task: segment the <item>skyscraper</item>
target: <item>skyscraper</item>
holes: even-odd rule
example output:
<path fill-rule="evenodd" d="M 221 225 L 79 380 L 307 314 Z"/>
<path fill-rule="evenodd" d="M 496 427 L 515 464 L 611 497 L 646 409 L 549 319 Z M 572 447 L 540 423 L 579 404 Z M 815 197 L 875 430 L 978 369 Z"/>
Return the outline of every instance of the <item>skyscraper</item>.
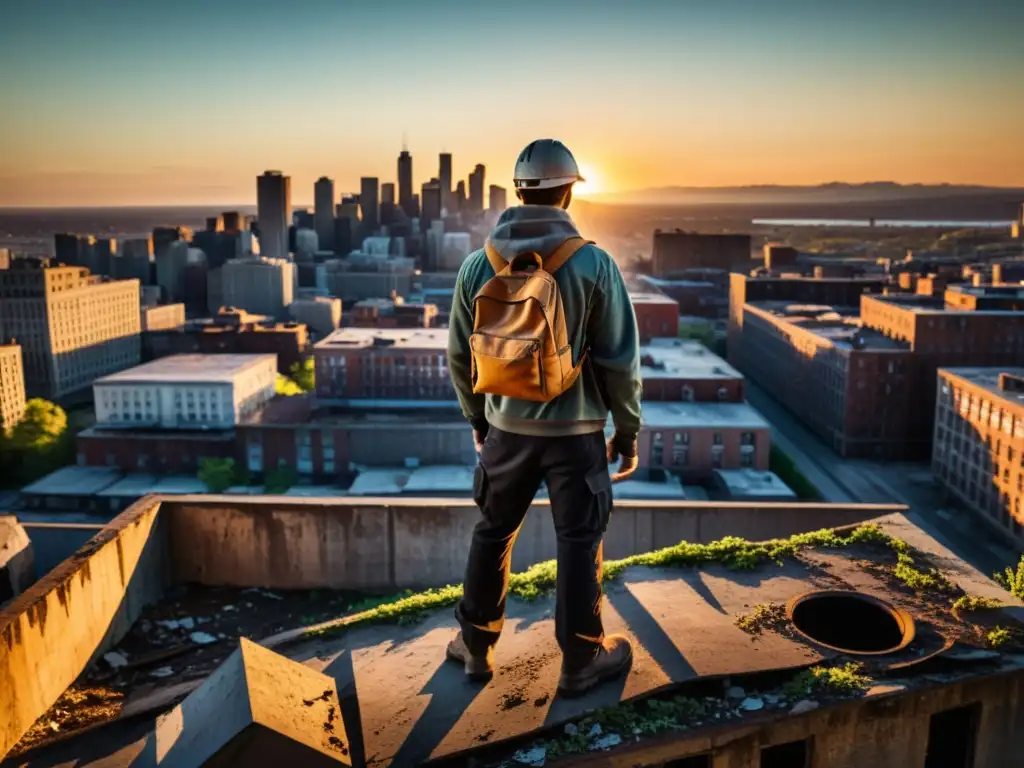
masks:
<path fill-rule="evenodd" d="M 291 217 L 290 178 L 275 170 L 269 170 L 257 178 L 257 195 L 260 254 L 268 258 L 288 258 L 288 233 Z"/>
<path fill-rule="evenodd" d="M 325 176 L 317 180 L 314 186 L 314 201 L 315 205 L 314 222 L 314 228 L 318 237 L 320 250 L 333 250 L 334 236 L 334 199 L 335 193 L 333 180 Z"/>
<path fill-rule="evenodd" d="M 395 183 L 383 183 L 381 186 L 381 204 L 395 204 Z"/>
<path fill-rule="evenodd" d="M 441 207 L 445 210 L 451 210 L 452 182 L 452 155 L 449 153 L 441 153 L 439 156 L 439 178 L 441 201 Z"/>
<path fill-rule="evenodd" d="M 360 184 L 359 202 L 364 231 L 367 237 L 373 235 L 379 227 L 379 180 L 375 177 L 362 177 Z"/>
<path fill-rule="evenodd" d="M 499 214 L 507 208 L 507 196 L 506 189 L 500 186 L 491 184 L 489 188 L 489 209 L 492 213 Z"/>
<path fill-rule="evenodd" d="M 462 211 L 466 205 L 466 197 L 465 182 L 463 180 L 458 181 L 454 195 L 453 206 L 455 211 Z"/>
<path fill-rule="evenodd" d="M 443 187 L 438 179 L 434 178 L 422 185 L 421 192 L 421 205 L 422 209 L 420 225 L 423 232 L 430 228 L 430 222 L 441 219 Z"/>
<path fill-rule="evenodd" d="M 484 210 L 484 193 L 485 167 L 481 164 L 477 164 L 474 170 L 469 177 L 469 203 L 468 207 L 471 212 L 480 213 Z"/>
<path fill-rule="evenodd" d="M 158 263 L 165 252 L 171 243 L 181 240 L 191 240 L 192 233 L 189 228 L 180 226 L 158 226 L 153 229 L 152 238 L 155 258 Z"/>
<path fill-rule="evenodd" d="M 416 214 L 411 210 L 412 206 L 413 189 L 412 182 L 412 158 L 409 152 L 403 149 L 398 158 L 398 178 L 399 206 L 411 217 Z"/>

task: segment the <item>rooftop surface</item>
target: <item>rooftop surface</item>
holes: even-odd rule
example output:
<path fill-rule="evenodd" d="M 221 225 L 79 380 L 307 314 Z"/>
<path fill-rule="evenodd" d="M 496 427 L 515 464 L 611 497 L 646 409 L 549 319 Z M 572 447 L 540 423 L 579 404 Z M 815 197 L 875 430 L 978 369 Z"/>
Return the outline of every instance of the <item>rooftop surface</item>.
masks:
<path fill-rule="evenodd" d="M 447 352 L 448 329 L 383 329 L 346 327 L 335 331 L 315 345 L 315 349 L 325 350 L 344 349 L 363 349 L 378 346 L 394 349 Z"/>
<path fill-rule="evenodd" d="M 634 291 L 630 290 L 629 295 L 630 299 L 633 304 L 658 304 L 678 307 L 678 302 L 663 294 L 647 291 Z"/>
<path fill-rule="evenodd" d="M 169 356 L 94 380 L 94 385 L 150 383 L 230 383 L 251 369 L 266 365 L 268 361 L 276 368 L 276 356 L 263 354 L 185 354 Z"/>
<path fill-rule="evenodd" d="M 747 403 L 727 402 L 710 403 L 696 402 L 656 402 L 643 402 L 642 411 L 642 422 L 647 429 L 697 428 L 712 429 L 718 427 L 727 428 L 770 429 L 769 425 L 762 415 Z"/>
<path fill-rule="evenodd" d="M 972 315 L 999 316 L 1020 316 L 1021 312 L 1010 310 L 972 310 L 966 313 L 962 310 L 947 308 L 944 301 L 940 298 L 915 294 L 892 294 L 888 295 L 870 295 L 870 299 L 918 314 L 923 314 L 963 316 Z"/>
<path fill-rule="evenodd" d="M 777 475 L 772 472 L 748 468 L 715 470 L 715 474 L 733 498 L 754 497 L 758 498 L 795 499 L 796 495 Z"/>
<path fill-rule="evenodd" d="M 1024 391 L 1008 391 L 1000 388 L 1000 374 L 1006 373 L 1024 380 L 1024 367 L 954 367 L 940 369 L 940 373 L 956 377 L 988 392 L 996 399 L 1014 403 L 1018 405 L 1024 405 Z"/>
<path fill-rule="evenodd" d="M 876 330 L 862 325 L 857 308 L 822 305 L 812 305 L 774 300 L 770 301 L 750 302 L 746 305 L 781 321 L 807 331 L 826 340 L 839 349 L 867 349 L 879 351 L 909 351 L 909 345 L 905 342 L 890 338 Z"/>
<path fill-rule="evenodd" d="M 739 372 L 723 359 L 711 351 L 699 341 L 676 338 L 655 338 L 640 347 L 641 363 L 641 375 L 644 380 L 685 378 L 686 379 L 730 380 L 743 378 Z"/>
<path fill-rule="evenodd" d="M 985 645 L 981 626 L 950 611 L 959 593 L 1020 604 L 897 513 L 880 518 L 859 538 L 852 529 L 776 556 L 765 550 L 754 558 L 754 567 L 737 569 L 732 561 L 690 560 L 680 548 L 606 565 L 605 631 L 626 633 L 634 645 L 634 660 L 627 675 L 576 700 L 555 693 L 561 659 L 554 636 L 553 601 L 543 568 L 514 579 L 506 624 L 496 651 L 496 675 L 487 685 L 468 683 L 460 666 L 444 662 L 444 648 L 458 630 L 451 609 L 454 593 L 423 593 L 395 603 L 395 610 L 427 600 L 402 623 L 380 623 L 375 607 L 360 613 L 353 594 L 329 590 L 289 592 L 256 588 L 178 588 L 142 614 L 111 656 L 92 667 L 65 697 L 65 709 L 84 699 L 94 722 L 112 723 L 16 759 L 11 766 L 78 765 L 137 766 L 154 716 L 193 690 L 244 636 L 335 681 L 355 765 L 402 767 L 447 758 L 464 766 L 473 754 L 478 765 L 495 765 L 541 742 L 549 750 L 566 728 L 594 711 L 653 696 L 685 694 L 696 684 L 727 677 L 703 703 L 737 727 L 771 713 L 784 717 L 808 693 L 786 688 L 784 682 L 808 665 L 842 663 L 852 657 L 803 636 L 775 611 L 808 590 L 851 590 L 885 600 L 913 617 L 917 632 L 907 648 L 877 657 L 858 657 L 867 683 L 844 697 L 880 695 L 884 677 L 889 694 L 936 684 L 923 662 L 935 654 L 978 653 Z M 909 553 L 912 567 L 940 574 L 951 585 L 910 589 L 899 578 L 897 552 Z M 1014 656 L 982 649 L 983 671 L 968 663 L 947 673 L 951 679 L 1020 668 Z M 607 748 L 651 738 L 644 731 L 620 732 L 611 718 L 604 729 L 619 736 Z M 75 727 L 57 708 L 43 717 L 33 733 L 38 744 L 52 721 Z M 697 734 L 720 725 L 698 721 L 685 726 Z M 811 697 L 823 708 L 838 703 L 821 692 Z M 540 594 L 529 600 L 526 589 L 540 586 Z M 758 674 L 776 673 L 775 683 Z"/>

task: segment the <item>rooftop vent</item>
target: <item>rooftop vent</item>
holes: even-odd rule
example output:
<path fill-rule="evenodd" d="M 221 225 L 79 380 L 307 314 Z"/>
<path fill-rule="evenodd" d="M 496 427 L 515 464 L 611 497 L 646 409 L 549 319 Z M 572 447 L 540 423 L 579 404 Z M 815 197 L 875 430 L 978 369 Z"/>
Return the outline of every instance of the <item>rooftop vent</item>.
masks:
<path fill-rule="evenodd" d="M 786 614 L 799 634 L 819 645 L 850 655 L 882 655 L 904 650 L 915 638 L 915 625 L 912 617 L 907 613 L 878 598 L 852 591 L 837 590 L 805 593 L 792 599 L 786 606 Z"/>

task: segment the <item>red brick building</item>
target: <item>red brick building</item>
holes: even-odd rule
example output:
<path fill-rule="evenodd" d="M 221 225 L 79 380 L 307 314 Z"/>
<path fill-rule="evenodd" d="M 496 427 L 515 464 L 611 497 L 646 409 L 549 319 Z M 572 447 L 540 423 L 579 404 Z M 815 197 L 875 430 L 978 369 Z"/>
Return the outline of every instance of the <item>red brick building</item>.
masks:
<path fill-rule="evenodd" d="M 655 337 L 673 337 L 678 335 L 679 327 L 679 305 L 676 301 L 661 293 L 653 292 L 630 291 L 630 297 L 636 317 L 639 336 L 642 342 Z"/>
<path fill-rule="evenodd" d="M 408 303 L 386 299 L 365 299 L 354 304 L 352 315 L 352 326 L 362 328 L 429 328 L 435 326 L 439 313 L 438 306 L 428 303 Z"/>
<path fill-rule="evenodd" d="M 819 279 L 799 276 L 753 276 L 743 273 L 732 273 L 729 277 L 729 319 L 727 337 L 727 355 L 729 362 L 742 372 L 747 373 L 741 354 L 741 340 L 744 318 L 744 305 L 750 302 L 778 301 L 797 304 L 824 305 L 859 308 L 861 295 L 868 293 L 880 293 L 889 282 L 885 276 Z"/>
<path fill-rule="evenodd" d="M 768 470 L 771 439 L 769 425 L 760 414 L 744 402 L 703 403 L 697 402 L 645 402 L 643 409 L 644 424 L 638 438 L 638 459 L 641 468 L 663 468 L 681 476 L 687 482 L 707 481 L 715 469 L 735 469 L 747 467 Z"/>
<path fill-rule="evenodd" d="M 999 534 L 1008 539 L 1016 549 L 1024 549 L 1024 403 L 1024 368 L 940 368 L 937 378 L 934 448 L 932 461 L 933 475 L 951 495 Z"/>
<path fill-rule="evenodd" d="M 697 341 L 674 338 L 654 338 L 641 347 L 641 375 L 643 382 L 643 402 L 725 402 L 742 403 L 745 399 L 744 378 L 738 371 Z"/>
<path fill-rule="evenodd" d="M 454 401 L 455 397 L 448 373 L 447 358 L 447 329 L 380 329 L 342 328 L 314 346 L 317 395 L 322 401 L 340 404 L 346 401 L 367 399 L 398 400 Z"/>
<path fill-rule="evenodd" d="M 751 260 L 751 237 L 747 234 L 703 234 L 676 229 L 672 231 L 655 230 L 653 234 L 652 271 L 656 277 L 672 277 L 674 273 L 693 268 L 713 268 L 729 270 L 749 264 Z"/>

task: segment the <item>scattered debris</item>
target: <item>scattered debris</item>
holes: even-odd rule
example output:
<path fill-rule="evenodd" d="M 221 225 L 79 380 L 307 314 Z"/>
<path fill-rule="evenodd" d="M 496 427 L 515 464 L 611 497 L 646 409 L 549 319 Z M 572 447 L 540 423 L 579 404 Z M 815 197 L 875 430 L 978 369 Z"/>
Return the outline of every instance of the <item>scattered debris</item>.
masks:
<path fill-rule="evenodd" d="M 748 711 L 757 711 L 764 708 L 764 702 L 761 698 L 755 697 L 748 697 L 743 700 L 740 705 L 741 709 Z"/>
<path fill-rule="evenodd" d="M 122 654 L 116 651 L 112 651 L 105 654 L 103 657 L 107 664 L 114 669 L 126 666 L 128 663 L 128 659 Z"/>
<path fill-rule="evenodd" d="M 784 698 L 780 696 L 775 694 L 765 694 L 763 697 L 766 703 L 773 706 L 779 704 Z"/>
<path fill-rule="evenodd" d="M 152 670 L 150 673 L 151 676 L 159 678 L 165 678 L 174 675 L 173 667 L 165 666 Z"/>
<path fill-rule="evenodd" d="M 223 605 L 220 610 L 224 612 L 230 612 L 235 611 L 238 609 L 233 605 L 227 604 L 229 605 Z"/>
<path fill-rule="evenodd" d="M 587 737 L 590 738 L 594 738 L 599 736 L 603 733 L 600 724 L 595 723 L 588 732 Z"/>
<path fill-rule="evenodd" d="M 179 624 L 181 628 L 188 630 L 194 629 L 195 625 L 195 621 L 192 617 L 187 617 L 179 620 Z"/>
<path fill-rule="evenodd" d="M 618 734 L 610 733 L 592 743 L 590 747 L 590 751 L 607 750 L 621 744 L 622 740 Z"/>
<path fill-rule="evenodd" d="M 530 766 L 544 766 L 546 761 L 546 751 L 544 747 L 535 747 L 528 750 L 521 750 L 515 754 L 514 758 L 517 763 Z"/>
<path fill-rule="evenodd" d="M 198 631 L 193 633 L 189 636 L 192 642 L 201 645 L 205 645 L 217 642 L 218 638 L 205 632 Z"/>
<path fill-rule="evenodd" d="M 573 723 L 570 722 L 565 725 L 564 730 L 565 735 L 570 736 L 576 736 L 579 731 L 578 727 Z"/>
<path fill-rule="evenodd" d="M 791 708 L 790 713 L 792 715 L 800 715 L 817 709 L 821 706 L 819 702 L 812 700 L 805 699 L 798 702 Z"/>
<path fill-rule="evenodd" d="M 157 625 L 167 630 L 174 630 L 179 629 L 180 625 L 179 621 L 175 620 L 157 620 Z"/>
<path fill-rule="evenodd" d="M 538 698 L 534 701 L 534 707 L 542 707 L 548 703 L 549 697 L 545 695 Z"/>
<path fill-rule="evenodd" d="M 745 690 L 741 687 L 737 686 L 730 686 L 726 691 L 726 697 L 732 699 L 742 699 L 746 698 L 746 694 Z"/>

